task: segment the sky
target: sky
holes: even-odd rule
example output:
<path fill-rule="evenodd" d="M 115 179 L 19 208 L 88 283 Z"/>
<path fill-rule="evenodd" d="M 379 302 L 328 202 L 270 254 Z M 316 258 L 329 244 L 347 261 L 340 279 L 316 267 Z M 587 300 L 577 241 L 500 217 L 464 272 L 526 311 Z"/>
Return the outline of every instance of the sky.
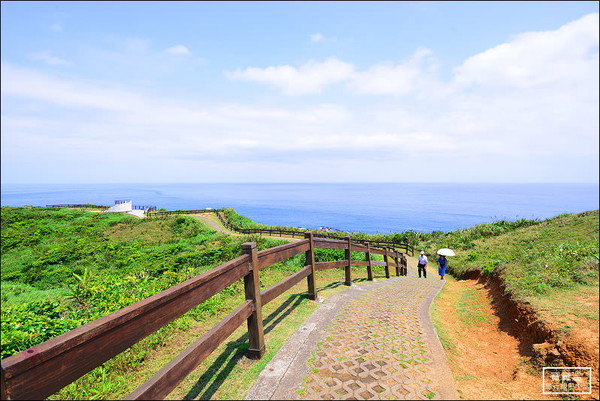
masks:
<path fill-rule="evenodd" d="M 467 2 L 386 1 L 278 2 L 109 1 L 105 2 L 1 1 L 1 179 L 3 184 L 58 183 L 134 183 L 487 182 L 530 182 L 599 183 L 599 3 L 595 1 Z"/>

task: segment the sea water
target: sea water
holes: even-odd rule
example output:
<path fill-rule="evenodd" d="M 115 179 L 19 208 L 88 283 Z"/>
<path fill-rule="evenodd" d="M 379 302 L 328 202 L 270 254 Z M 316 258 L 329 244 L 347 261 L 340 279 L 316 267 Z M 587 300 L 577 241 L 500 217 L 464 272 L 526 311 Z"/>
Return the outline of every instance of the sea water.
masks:
<path fill-rule="evenodd" d="M 411 230 L 421 232 L 442 231 L 446 232 L 499 220 L 544 219 L 567 213 L 578 213 L 599 208 L 599 184 L 492 184 L 406 183 L 282 184 L 139 184 L 14 184 L 1 186 L 1 206 L 41 206 L 64 203 L 90 203 L 110 206 L 117 200 L 132 200 L 134 206 L 153 206 L 170 210 L 182 209 L 233 208 L 239 213 L 259 223 L 313 229 L 324 226 L 348 232 L 382 233 L 386 234 Z"/>

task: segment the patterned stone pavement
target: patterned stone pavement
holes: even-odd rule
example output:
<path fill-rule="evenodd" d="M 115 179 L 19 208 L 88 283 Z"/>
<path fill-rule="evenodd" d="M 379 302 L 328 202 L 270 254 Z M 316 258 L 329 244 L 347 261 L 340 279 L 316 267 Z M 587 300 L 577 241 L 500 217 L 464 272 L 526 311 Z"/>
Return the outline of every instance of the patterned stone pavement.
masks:
<path fill-rule="evenodd" d="M 433 280 L 422 280 L 411 278 L 370 292 L 350 303 L 333 321 L 323 342 L 319 343 L 314 355 L 307 363 L 313 371 L 303 379 L 308 383 L 298 393 L 298 399 L 427 399 L 436 398 L 438 391 L 431 377 L 435 375 L 431 368 L 432 359 L 423 338 L 424 332 L 420 322 L 418 306 L 436 286 L 432 285 Z"/>
<path fill-rule="evenodd" d="M 305 349 L 288 358 L 288 365 L 272 360 L 265 369 L 267 376 L 270 372 L 283 371 L 279 377 L 261 377 L 246 399 L 438 399 L 453 399 L 457 398 L 443 349 L 429 320 L 428 307 L 443 282 L 437 276 L 421 279 L 414 277 L 414 269 L 409 269 L 409 277 L 399 277 L 352 287 L 345 291 L 354 292 L 331 316 L 321 330 L 313 330 L 317 326 L 309 324 L 302 330 L 314 332 L 311 340 L 308 335 L 293 347 Z M 364 287 L 360 291 L 353 287 Z M 283 353 L 290 352 L 282 348 Z"/>

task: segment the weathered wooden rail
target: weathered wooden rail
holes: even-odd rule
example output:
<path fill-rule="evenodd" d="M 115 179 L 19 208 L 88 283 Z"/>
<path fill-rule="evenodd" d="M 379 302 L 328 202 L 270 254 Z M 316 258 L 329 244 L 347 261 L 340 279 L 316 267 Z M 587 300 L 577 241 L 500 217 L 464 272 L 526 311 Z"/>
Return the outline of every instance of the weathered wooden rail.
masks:
<path fill-rule="evenodd" d="M 305 232 L 300 230 L 278 229 L 268 229 L 260 228 L 244 229 L 233 226 L 223 215 L 223 214 L 219 209 L 213 211 L 225 227 L 233 231 L 248 234 L 255 234 L 253 233 L 266 234 L 272 236 L 282 236 L 286 235 L 294 238 L 297 234 L 300 238 Z M 414 256 L 414 248 L 409 244 L 384 241 L 360 240 L 360 241 L 369 243 L 374 246 L 385 247 L 404 250 L 407 253 L 411 252 L 411 256 Z M 335 239 L 341 239 L 346 237 L 347 235 L 326 234 L 318 233 L 319 237 Z"/>
<path fill-rule="evenodd" d="M 185 210 L 163 211 L 149 213 L 147 217 L 156 217 L 173 215 L 211 213 L 215 213 L 223 225 L 228 229 L 232 231 L 244 234 L 262 234 L 272 236 L 291 236 L 292 238 L 304 236 L 305 230 L 284 229 L 254 228 L 242 228 L 232 225 L 223 214 L 220 209 L 199 209 L 197 210 Z M 412 245 L 407 243 L 400 243 L 385 241 L 377 241 L 360 239 L 361 242 L 369 242 L 372 246 L 387 247 L 414 255 L 414 249 Z M 348 234 L 342 235 L 318 233 L 319 237 L 335 239 L 340 239 L 345 238 Z"/>
<path fill-rule="evenodd" d="M 247 321 L 249 345 L 248 357 L 261 358 L 265 351 L 262 311 L 262 307 L 305 278 L 307 279 L 307 294 L 309 299 L 317 300 L 316 271 L 344 267 L 344 281 L 347 286 L 352 284 L 352 266 L 366 266 L 368 280 L 373 280 L 373 266 L 383 266 L 386 278 L 390 278 L 390 269 L 394 267 L 396 276 L 407 275 L 407 262 L 405 254 L 385 248 L 372 247 L 369 243 L 355 243 L 348 237 L 343 240 L 314 237 L 309 231 L 302 240 L 257 252 L 255 242 L 242 245 L 243 255 L 164 291 L 38 345 L 1 360 L 1 400 L 29 400 L 46 398 L 180 316 L 242 278 L 245 290 L 245 301 L 133 392 L 125 399 L 163 399 L 209 355 L 241 325 Z M 260 291 L 260 270 L 301 253 L 306 255 L 306 265 L 297 272 L 271 287 Z M 345 260 L 316 262 L 313 251 L 317 249 L 345 249 Z M 365 253 L 365 260 L 351 260 L 351 251 Z M 384 262 L 372 260 L 371 254 L 383 255 Z"/>

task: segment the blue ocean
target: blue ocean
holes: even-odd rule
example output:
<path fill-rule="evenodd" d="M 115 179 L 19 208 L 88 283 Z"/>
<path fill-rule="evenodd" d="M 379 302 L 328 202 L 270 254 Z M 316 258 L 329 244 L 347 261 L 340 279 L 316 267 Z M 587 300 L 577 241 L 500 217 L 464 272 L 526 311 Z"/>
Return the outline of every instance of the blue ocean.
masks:
<path fill-rule="evenodd" d="M 356 184 L 189 184 L 18 184 L 1 186 L 1 206 L 41 206 L 64 203 L 90 203 L 110 206 L 117 200 L 132 200 L 134 205 L 171 209 L 233 208 L 239 213 L 259 223 L 313 229 L 328 227 L 348 232 L 382 233 L 386 234 L 411 230 L 421 232 L 442 231 L 446 232 L 499 220 L 544 219 L 567 213 L 576 213 L 599 209 L 599 184 L 468 184 L 428 183 Z"/>

